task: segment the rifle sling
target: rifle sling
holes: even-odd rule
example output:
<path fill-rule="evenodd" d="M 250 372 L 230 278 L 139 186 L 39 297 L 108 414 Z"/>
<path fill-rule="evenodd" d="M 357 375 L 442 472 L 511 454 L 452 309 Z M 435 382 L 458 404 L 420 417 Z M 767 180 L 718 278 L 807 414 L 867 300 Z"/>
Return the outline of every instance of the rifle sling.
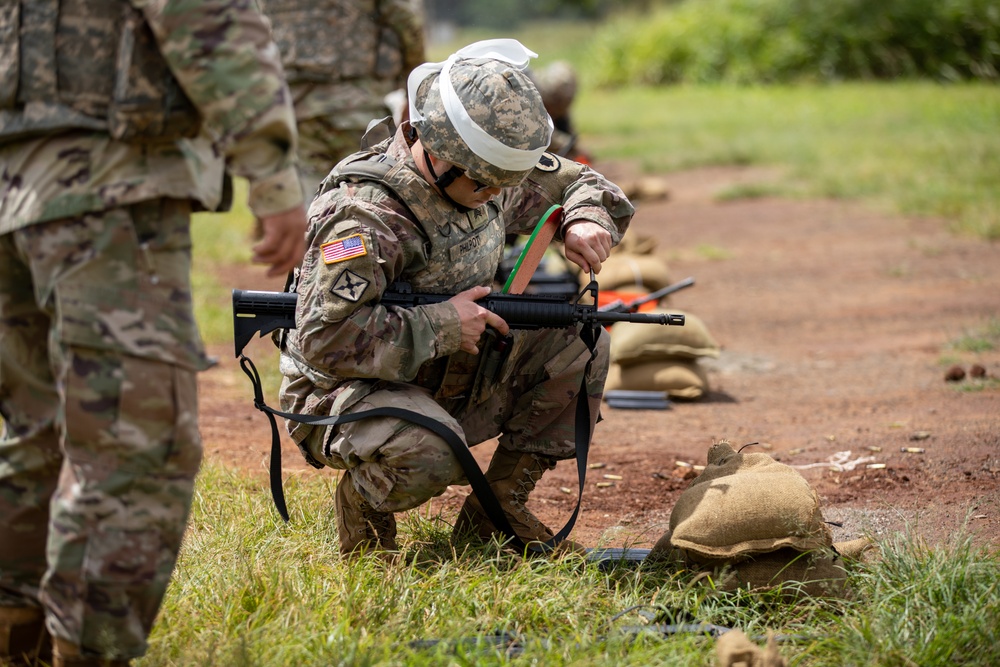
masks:
<path fill-rule="evenodd" d="M 585 325 L 580 333 L 591 353 L 583 375 L 575 413 L 576 457 L 579 482 L 577 504 L 565 526 L 549 540 L 543 543 L 534 541 L 526 544 L 514 531 L 470 449 L 458 434 L 443 424 L 420 413 L 400 408 L 384 407 L 343 415 L 322 416 L 288 413 L 273 409 L 264 402 L 262 385 L 258 372 L 251 360 L 241 353 L 240 366 L 250 379 L 254 392 L 254 406 L 268 416 L 272 434 L 269 466 L 270 489 L 275 506 L 284 521 L 290 521 L 283 490 L 281 472 L 281 448 L 276 416 L 298 422 L 316 426 L 333 426 L 371 417 L 386 416 L 407 420 L 434 432 L 448 443 L 461 465 L 472 488 L 490 521 L 508 537 L 515 548 L 540 553 L 551 551 L 569 535 L 579 515 L 586 478 L 590 439 L 590 407 L 585 382 L 596 352 L 597 329 Z"/>

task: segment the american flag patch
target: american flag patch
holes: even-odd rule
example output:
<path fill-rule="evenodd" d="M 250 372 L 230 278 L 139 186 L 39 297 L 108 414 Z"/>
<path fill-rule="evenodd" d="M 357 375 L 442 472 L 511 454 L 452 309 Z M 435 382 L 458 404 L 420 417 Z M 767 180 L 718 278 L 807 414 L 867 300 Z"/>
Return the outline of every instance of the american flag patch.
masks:
<path fill-rule="evenodd" d="M 327 264 L 331 264 L 355 257 L 363 256 L 367 254 L 363 239 L 360 234 L 356 234 L 343 239 L 321 245 L 321 250 L 324 262 Z"/>

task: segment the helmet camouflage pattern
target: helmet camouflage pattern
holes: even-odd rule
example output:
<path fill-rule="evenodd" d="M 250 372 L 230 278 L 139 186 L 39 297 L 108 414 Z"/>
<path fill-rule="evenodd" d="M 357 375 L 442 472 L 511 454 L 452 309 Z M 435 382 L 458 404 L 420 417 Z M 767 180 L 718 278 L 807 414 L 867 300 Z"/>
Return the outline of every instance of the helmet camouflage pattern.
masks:
<path fill-rule="evenodd" d="M 465 170 L 469 177 L 488 185 L 506 187 L 519 185 L 530 172 L 550 143 L 553 127 L 538 90 L 529 77 L 517 63 L 495 58 L 461 57 L 465 49 L 451 57 L 442 70 L 425 75 L 411 94 L 411 123 L 416 128 L 424 149 L 436 158 L 448 161 Z M 446 75 L 451 88 L 443 93 L 441 80 Z M 489 40 L 493 42 L 511 42 L 524 49 L 513 40 Z"/>

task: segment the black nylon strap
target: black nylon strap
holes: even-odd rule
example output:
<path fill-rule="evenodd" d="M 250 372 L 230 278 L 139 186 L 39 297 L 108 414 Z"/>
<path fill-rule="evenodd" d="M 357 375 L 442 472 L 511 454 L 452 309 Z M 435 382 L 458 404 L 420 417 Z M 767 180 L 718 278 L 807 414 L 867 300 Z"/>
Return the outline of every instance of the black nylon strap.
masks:
<path fill-rule="evenodd" d="M 515 548 L 540 553 L 550 552 L 570 534 L 579 515 L 586 478 L 590 439 L 590 408 L 586 382 L 594 357 L 598 328 L 584 326 L 580 334 L 591 353 L 584 372 L 575 412 L 576 456 L 579 486 L 576 506 L 565 526 L 546 542 L 533 541 L 526 544 L 514 531 L 489 483 L 466 443 L 452 430 L 441 423 L 415 411 L 390 407 L 376 408 L 345 415 L 320 416 L 281 412 L 265 404 L 259 373 L 251 360 L 241 353 L 240 366 L 250 379 L 254 392 L 254 406 L 267 415 L 271 426 L 272 438 L 269 465 L 269 481 L 273 502 L 283 520 L 288 523 L 289 518 L 282 485 L 280 436 L 275 416 L 314 426 L 328 426 L 348 423 L 371 417 L 386 416 L 406 420 L 432 431 L 447 442 L 460 463 L 472 488 L 490 521 L 508 537 Z"/>

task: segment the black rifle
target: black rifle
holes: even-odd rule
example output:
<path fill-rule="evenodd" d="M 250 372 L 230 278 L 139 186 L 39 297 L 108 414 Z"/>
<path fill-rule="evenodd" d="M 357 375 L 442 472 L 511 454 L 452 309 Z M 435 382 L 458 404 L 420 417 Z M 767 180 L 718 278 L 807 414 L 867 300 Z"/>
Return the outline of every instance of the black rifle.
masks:
<path fill-rule="evenodd" d="M 694 281 L 693 277 L 689 277 L 683 280 L 650 293 L 627 303 L 620 299 L 599 308 L 600 312 L 632 313 L 637 312 L 640 307 L 647 303 L 657 301 L 671 294 L 680 290 L 694 285 Z"/>
<path fill-rule="evenodd" d="M 281 483 L 281 452 L 276 417 L 317 425 L 335 425 L 370 417 L 383 416 L 405 419 L 431 430 L 447 442 L 460 462 L 472 487 L 490 520 L 519 546 L 538 552 L 550 551 L 570 533 L 580 510 L 586 475 L 586 464 L 589 448 L 590 409 L 588 400 L 578 400 L 575 419 L 579 489 L 576 508 L 565 526 L 541 546 L 534 544 L 525 545 L 511 526 L 500 504 L 467 444 L 450 428 L 419 413 L 391 406 L 342 415 L 318 416 L 285 413 L 265 405 L 259 373 L 242 351 L 257 331 L 263 336 L 277 329 L 294 329 L 297 295 L 293 293 L 234 290 L 232 294 L 234 317 L 234 335 L 236 355 L 254 387 L 254 405 L 267 415 L 271 425 L 272 439 L 269 472 L 272 495 L 276 508 L 285 521 L 289 518 Z M 556 296 L 492 293 L 476 302 L 501 317 L 514 329 L 560 328 L 581 323 L 581 335 L 594 357 L 597 333 L 605 324 L 621 321 L 667 325 L 684 325 L 685 315 L 617 312 L 604 312 L 597 309 L 598 288 L 592 274 L 592 281 L 572 302 Z M 414 307 L 446 301 L 454 295 L 413 292 L 408 284 L 396 283 L 381 296 L 380 303 L 386 306 Z M 590 292 L 593 304 L 579 303 L 583 296 Z M 581 385 L 581 395 L 586 395 L 585 377 Z"/>
<path fill-rule="evenodd" d="M 638 313 L 615 310 L 599 309 L 595 305 L 569 301 L 557 296 L 545 295 L 513 295 L 493 292 L 476 303 L 500 316 L 513 329 L 561 328 L 575 324 L 594 325 L 605 325 L 621 321 L 666 325 L 684 325 L 684 314 Z M 234 320 L 234 339 L 237 358 L 257 331 L 263 336 L 277 329 L 295 329 L 296 293 L 256 291 L 234 289 L 232 293 Z M 383 306 L 414 307 L 446 301 L 455 295 L 413 292 L 408 283 L 396 283 L 383 293 L 380 302 Z"/>

